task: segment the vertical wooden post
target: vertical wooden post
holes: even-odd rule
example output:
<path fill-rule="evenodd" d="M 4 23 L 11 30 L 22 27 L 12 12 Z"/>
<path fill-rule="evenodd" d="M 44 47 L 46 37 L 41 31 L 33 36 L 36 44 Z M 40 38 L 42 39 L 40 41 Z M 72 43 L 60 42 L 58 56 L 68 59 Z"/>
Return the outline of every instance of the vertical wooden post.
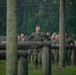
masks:
<path fill-rule="evenodd" d="M 71 64 L 72 66 L 76 66 L 76 49 L 75 51 L 76 48 L 73 48 L 72 51 L 71 60 Z"/>
<path fill-rule="evenodd" d="M 18 64 L 18 75 L 28 75 L 28 52 L 26 56 L 23 56 L 19 57 Z"/>
<path fill-rule="evenodd" d="M 60 0 L 60 28 L 59 35 L 60 33 L 59 46 L 59 67 L 61 68 L 65 67 L 65 27 L 64 18 L 65 14 L 63 13 L 65 13 L 64 8 L 65 10 L 64 6 L 65 8 L 65 0 Z"/>
<path fill-rule="evenodd" d="M 51 75 L 51 54 L 50 50 L 51 52 L 50 47 L 45 46 L 43 47 L 42 56 L 42 67 L 43 75 Z"/>
<path fill-rule="evenodd" d="M 18 60 L 18 56 L 17 43 L 17 0 L 7 0 L 7 44 L 6 48 L 7 46 L 6 55 L 6 75 L 17 75 L 17 69 L 18 67 L 17 66 L 18 62 L 17 64 Z"/>

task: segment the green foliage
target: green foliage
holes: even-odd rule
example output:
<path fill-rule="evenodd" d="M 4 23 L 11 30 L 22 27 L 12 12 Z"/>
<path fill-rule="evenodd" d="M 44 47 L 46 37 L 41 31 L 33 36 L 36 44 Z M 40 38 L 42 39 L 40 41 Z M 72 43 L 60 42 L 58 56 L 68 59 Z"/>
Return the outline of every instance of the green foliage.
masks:
<path fill-rule="evenodd" d="M 47 32 L 48 30 L 52 35 L 52 32 L 57 32 L 58 34 L 59 30 L 59 5 L 57 4 L 51 4 L 54 3 L 53 0 L 48 0 L 44 1 L 38 0 L 18 0 L 18 7 L 19 5 L 18 10 L 18 33 L 25 33 L 26 35 L 30 35 L 31 33 L 35 31 L 35 27 L 38 25 L 41 26 L 43 32 Z M 75 31 L 76 33 L 75 29 L 76 31 L 76 24 L 75 26 L 76 20 L 76 9 L 75 11 L 76 7 L 76 0 L 66 0 L 66 4 L 65 15 L 66 13 L 65 18 L 66 29 L 65 27 L 66 32 L 69 32 L 74 39 L 76 38 Z M 6 33 L 6 7 L 0 7 L 0 35 L 5 35 Z M 0 0 L 0 6 L 2 6 L 6 5 L 6 0 Z M 52 6 L 43 6 L 43 4 L 50 4 Z M 39 5 L 37 4 L 42 4 L 41 6 L 34 6 L 35 5 Z M 33 6 L 29 6 L 32 5 L 33 5 Z"/>
<path fill-rule="evenodd" d="M 0 7 L 1 5 L 0 10 L 0 35 L 5 35 L 6 33 L 6 7 L 1 7 L 6 5 L 6 0 L 0 0 Z"/>

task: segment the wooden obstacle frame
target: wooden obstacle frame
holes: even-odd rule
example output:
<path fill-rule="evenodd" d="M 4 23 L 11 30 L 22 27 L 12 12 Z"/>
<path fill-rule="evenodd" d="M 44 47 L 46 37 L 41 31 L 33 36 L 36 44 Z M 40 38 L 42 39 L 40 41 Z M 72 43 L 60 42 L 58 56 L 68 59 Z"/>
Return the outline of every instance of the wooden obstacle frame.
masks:
<path fill-rule="evenodd" d="M 54 46 L 56 45 L 51 45 L 51 43 L 47 41 L 45 42 L 19 42 L 18 45 L 18 58 L 19 56 L 18 63 L 18 75 L 28 75 L 28 49 L 38 49 L 42 48 L 42 52 L 43 50 L 42 55 L 42 69 L 43 75 L 51 75 L 51 50 L 54 49 L 59 49 L 59 45 Z M 5 60 L 6 58 L 6 43 L 0 43 L 0 60 Z M 76 59 L 75 57 L 76 53 L 75 48 L 76 50 L 76 45 L 68 45 L 64 47 L 67 49 L 75 49 L 73 50 L 72 51 L 72 65 L 76 65 L 75 63 Z"/>

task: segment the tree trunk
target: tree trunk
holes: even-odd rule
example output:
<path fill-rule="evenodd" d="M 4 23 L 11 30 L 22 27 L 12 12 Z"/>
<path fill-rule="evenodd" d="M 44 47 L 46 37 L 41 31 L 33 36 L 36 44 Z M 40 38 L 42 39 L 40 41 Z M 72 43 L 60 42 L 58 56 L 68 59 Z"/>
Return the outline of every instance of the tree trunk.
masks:
<path fill-rule="evenodd" d="M 60 28 L 59 35 L 60 33 L 59 46 L 59 67 L 61 68 L 65 67 L 65 29 L 64 16 L 65 10 L 64 12 L 65 7 L 64 9 L 65 5 L 65 0 L 60 0 Z"/>
<path fill-rule="evenodd" d="M 17 75 L 17 70 L 18 66 L 17 68 L 18 62 L 18 56 L 17 43 L 17 0 L 7 0 L 7 44 L 6 49 L 7 47 L 6 54 L 6 75 Z"/>

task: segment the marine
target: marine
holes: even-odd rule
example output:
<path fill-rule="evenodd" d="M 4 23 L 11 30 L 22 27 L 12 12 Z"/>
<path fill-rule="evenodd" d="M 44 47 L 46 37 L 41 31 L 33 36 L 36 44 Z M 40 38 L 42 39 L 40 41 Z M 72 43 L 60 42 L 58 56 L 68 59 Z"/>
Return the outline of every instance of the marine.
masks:
<path fill-rule="evenodd" d="M 36 26 L 36 32 L 33 33 L 29 36 L 29 40 L 33 39 L 31 40 L 35 42 L 47 40 L 48 38 L 48 36 L 42 32 L 41 33 L 41 29 L 40 26 Z M 40 49 L 33 49 L 33 59 L 35 67 L 37 70 L 38 62 L 38 51 L 39 53 L 39 64 L 42 65 L 42 61 L 41 63 L 42 57 L 42 50 Z"/>

